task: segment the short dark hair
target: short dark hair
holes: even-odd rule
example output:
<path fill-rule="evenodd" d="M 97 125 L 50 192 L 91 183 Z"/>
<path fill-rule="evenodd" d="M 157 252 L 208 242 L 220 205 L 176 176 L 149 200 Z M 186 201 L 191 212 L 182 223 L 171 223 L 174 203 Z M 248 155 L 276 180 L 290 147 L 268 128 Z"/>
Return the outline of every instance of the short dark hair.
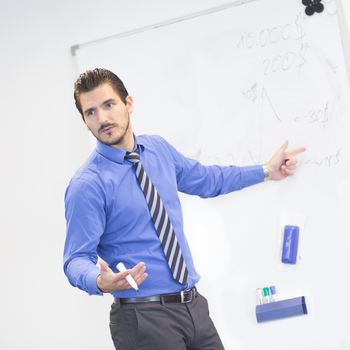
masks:
<path fill-rule="evenodd" d="M 126 97 L 128 96 L 128 92 L 125 87 L 124 84 L 118 76 L 112 72 L 106 69 L 100 68 L 96 68 L 92 70 L 88 70 L 80 75 L 74 85 L 74 94 L 75 104 L 80 113 L 84 119 L 83 113 L 80 101 L 80 94 L 91 91 L 102 84 L 107 83 L 111 85 L 111 86 L 118 95 L 123 102 L 126 103 Z"/>

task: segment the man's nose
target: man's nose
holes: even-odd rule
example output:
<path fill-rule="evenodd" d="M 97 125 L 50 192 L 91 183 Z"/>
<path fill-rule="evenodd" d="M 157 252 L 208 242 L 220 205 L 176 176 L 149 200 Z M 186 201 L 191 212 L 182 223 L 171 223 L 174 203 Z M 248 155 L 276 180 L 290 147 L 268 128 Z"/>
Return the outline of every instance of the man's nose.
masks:
<path fill-rule="evenodd" d="M 104 124 L 108 122 L 108 113 L 104 112 L 106 111 L 100 110 L 97 113 L 97 117 L 98 121 L 100 124 Z"/>

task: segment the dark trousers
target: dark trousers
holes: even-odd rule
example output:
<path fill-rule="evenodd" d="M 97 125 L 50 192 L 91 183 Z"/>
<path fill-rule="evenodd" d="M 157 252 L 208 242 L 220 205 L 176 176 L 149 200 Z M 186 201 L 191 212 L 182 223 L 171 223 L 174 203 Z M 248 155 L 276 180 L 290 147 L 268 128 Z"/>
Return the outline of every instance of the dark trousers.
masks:
<path fill-rule="evenodd" d="M 129 304 L 120 304 L 117 298 L 111 307 L 110 318 L 110 329 L 112 337 L 116 350 L 225 350 L 214 325 L 209 315 L 208 304 L 206 299 L 197 292 L 197 296 L 189 303 L 184 304 L 178 303 L 171 303 L 153 302 Z"/>

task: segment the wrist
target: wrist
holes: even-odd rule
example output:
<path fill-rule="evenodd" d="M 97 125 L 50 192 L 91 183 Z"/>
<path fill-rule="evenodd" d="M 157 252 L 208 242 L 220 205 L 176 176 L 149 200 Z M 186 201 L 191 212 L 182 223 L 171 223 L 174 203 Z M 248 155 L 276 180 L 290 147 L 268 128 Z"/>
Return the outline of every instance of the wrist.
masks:
<path fill-rule="evenodd" d="M 99 290 L 103 293 L 107 293 L 109 291 L 107 291 L 103 288 L 102 283 L 101 275 L 98 275 L 96 281 L 97 286 Z"/>
<path fill-rule="evenodd" d="M 263 164 L 262 167 L 264 175 L 264 181 L 268 181 L 270 178 L 271 171 L 270 170 L 266 164 Z"/>

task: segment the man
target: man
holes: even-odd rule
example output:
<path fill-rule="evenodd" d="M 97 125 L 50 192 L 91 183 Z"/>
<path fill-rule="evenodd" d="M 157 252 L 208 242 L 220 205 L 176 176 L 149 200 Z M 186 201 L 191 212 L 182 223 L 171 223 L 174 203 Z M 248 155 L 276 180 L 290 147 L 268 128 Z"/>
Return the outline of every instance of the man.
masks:
<path fill-rule="evenodd" d="M 104 69 L 95 69 L 81 74 L 75 84 L 74 94 L 76 106 L 82 116 L 84 122 L 97 140 L 97 146 L 87 161 L 76 173 L 68 186 L 65 197 L 67 228 L 67 234 L 64 252 L 64 270 L 71 284 L 91 294 L 111 293 L 114 297 L 110 315 L 110 329 L 115 347 L 119 350 L 143 349 L 148 350 L 223 349 L 222 343 L 210 318 L 206 300 L 196 289 L 195 285 L 199 280 L 183 230 L 182 213 L 177 191 L 209 198 L 262 182 L 266 179 L 279 180 L 293 174 L 297 161 L 296 157 L 304 148 L 287 151 L 287 141 L 265 165 L 244 167 L 226 166 L 205 166 L 180 154 L 176 149 L 159 136 L 134 136 L 130 119 L 133 108 L 133 101 L 121 80 L 113 73 Z M 121 262 L 127 267 L 126 271 L 118 271 L 115 266 Z M 133 287 L 126 279 L 132 277 L 136 283 Z M 96 266 L 99 257 L 100 269 Z"/>

